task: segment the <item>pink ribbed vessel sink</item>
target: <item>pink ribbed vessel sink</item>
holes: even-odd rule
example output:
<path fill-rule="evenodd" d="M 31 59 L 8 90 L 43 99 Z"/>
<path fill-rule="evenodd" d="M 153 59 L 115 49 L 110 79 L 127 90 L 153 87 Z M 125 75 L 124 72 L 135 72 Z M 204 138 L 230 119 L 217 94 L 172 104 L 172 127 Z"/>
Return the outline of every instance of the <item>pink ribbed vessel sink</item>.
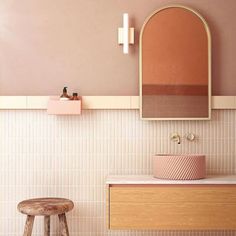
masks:
<path fill-rule="evenodd" d="M 158 154 L 153 157 L 153 171 L 154 177 L 162 179 L 179 180 L 193 180 L 205 178 L 206 172 L 205 156 L 203 155 L 180 155 L 162 154 Z"/>

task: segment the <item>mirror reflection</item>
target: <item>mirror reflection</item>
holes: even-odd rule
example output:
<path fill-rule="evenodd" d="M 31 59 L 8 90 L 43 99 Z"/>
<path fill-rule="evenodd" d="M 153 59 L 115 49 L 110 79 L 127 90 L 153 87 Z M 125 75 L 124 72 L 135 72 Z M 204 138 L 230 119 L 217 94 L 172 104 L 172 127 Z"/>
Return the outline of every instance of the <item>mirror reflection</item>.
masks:
<path fill-rule="evenodd" d="M 140 38 L 140 79 L 141 117 L 145 119 L 210 119 L 210 105 L 211 87 L 210 78 L 211 74 L 210 63 L 210 33 L 207 25 L 203 18 L 197 13 L 189 8 L 174 6 L 161 9 L 157 11 L 145 21 Z"/>

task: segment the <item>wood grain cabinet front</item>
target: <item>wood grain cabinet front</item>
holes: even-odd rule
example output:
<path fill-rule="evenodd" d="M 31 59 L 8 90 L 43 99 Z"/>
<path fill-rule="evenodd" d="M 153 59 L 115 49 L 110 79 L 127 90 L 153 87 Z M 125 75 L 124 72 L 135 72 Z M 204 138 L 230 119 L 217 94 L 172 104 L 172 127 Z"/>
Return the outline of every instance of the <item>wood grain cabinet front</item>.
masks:
<path fill-rule="evenodd" d="M 236 229 L 236 185 L 154 185 L 111 185 L 108 189 L 108 202 L 107 206 L 108 218 L 108 225 L 109 229 L 152 229 L 165 230 L 169 229 L 174 230 L 211 230 Z"/>

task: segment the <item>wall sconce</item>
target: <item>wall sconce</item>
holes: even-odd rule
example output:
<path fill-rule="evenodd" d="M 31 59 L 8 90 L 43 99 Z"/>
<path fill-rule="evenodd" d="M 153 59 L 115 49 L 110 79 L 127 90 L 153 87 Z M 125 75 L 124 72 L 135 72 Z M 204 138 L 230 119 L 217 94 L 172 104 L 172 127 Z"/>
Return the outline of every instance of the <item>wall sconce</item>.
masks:
<path fill-rule="evenodd" d="M 123 44 L 123 52 L 124 54 L 128 54 L 129 50 L 129 44 L 134 44 L 134 28 L 129 28 L 129 18 L 127 13 L 124 13 L 123 16 L 123 28 L 118 28 L 118 44 Z"/>

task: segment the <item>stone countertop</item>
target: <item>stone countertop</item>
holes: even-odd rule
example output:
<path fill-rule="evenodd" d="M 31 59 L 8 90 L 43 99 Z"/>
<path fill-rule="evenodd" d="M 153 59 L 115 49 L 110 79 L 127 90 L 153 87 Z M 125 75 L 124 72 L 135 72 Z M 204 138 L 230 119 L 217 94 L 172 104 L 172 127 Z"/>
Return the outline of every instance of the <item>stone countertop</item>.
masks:
<path fill-rule="evenodd" d="M 228 185 L 232 185 L 236 184 L 236 175 L 210 175 L 205 178 L 206 179 L 194 180 L 171 180 L 159 179 L 155 178 L 151 175 L 109 175 L 106 180 L 106 184 L 117 184 L 121 185 L 126 184 L 146 184 L 150 185 L 154 184 L 159 185 L 157 184 L 164 185 L 172 184 L 191 185 L 198 185 L 196 184 L 203 185 L 216 185 L 214 184 L 221 185 L 219 184 Z"/>

